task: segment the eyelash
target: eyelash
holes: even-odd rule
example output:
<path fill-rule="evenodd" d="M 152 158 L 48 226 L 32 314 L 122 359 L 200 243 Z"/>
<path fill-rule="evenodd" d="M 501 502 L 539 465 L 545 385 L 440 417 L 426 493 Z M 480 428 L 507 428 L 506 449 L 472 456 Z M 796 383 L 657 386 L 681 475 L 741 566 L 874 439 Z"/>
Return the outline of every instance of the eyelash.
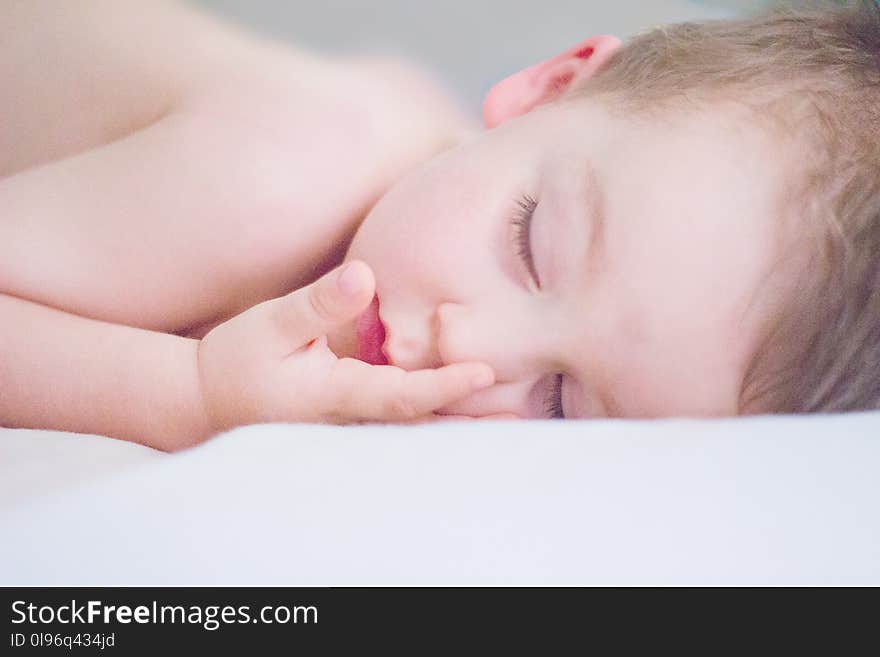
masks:
<path fill-rule="evenodd" d="M 554 378 L 554 382 L 548 395 L 544 403 L 544 411 L 545 415 L 553 419 L 565 419 L 562 406 L 562 373 L 557 373 Z"/>
<path fill-rule="evenodd" d="M 516 201 L 516 208 L 511 218 L 511 224 L 514 230 L 513 239 L 519 257 L 526 265 L 534 279 L 539 289 L 542 288 L 534 265 L 530 242 L 530 230 L 534 212 L 537 206 L 537 201 L 529 195 L 525 195 Z M 555 419 L 564 419 L 561 394 L 562 390 L 562 374 L 556 374 L 551 390 L 544 402 L 544 416 Z"/>
<path fill-rule="evenodd" d="M 514 243 L 517 249 L 517 254 L 526 265 L 530 273 L 533 277 L 539 289 L 541 288 L 540 280 L 535 269 L 530 243 L 530 231 L 533 215 L 537 205 L 537 201 L 529 195 L 525 195 L 516 201 L 516 207 L 511 220 L 514 231 Z"/>

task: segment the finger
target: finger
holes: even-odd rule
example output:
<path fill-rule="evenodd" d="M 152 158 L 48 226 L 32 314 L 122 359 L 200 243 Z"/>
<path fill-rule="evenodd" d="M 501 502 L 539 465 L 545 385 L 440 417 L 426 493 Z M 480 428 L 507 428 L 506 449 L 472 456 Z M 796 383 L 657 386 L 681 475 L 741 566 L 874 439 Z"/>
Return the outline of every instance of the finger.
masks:
<path fill-rule="evenodd" d="M 475 416 L 459 414 L 452 414 L 441 411 L 437 411 L 433 414 L 441 418 L 443 417 L 462 418 L 474 420 L 516 420 L 523 418 L 515 413 L 505 412 L 485 415 Z"/>
<path fill-rule="evenodd" d="M 447 418 L 451 418 L 455 420 L 488 421 L 502 420 L 503 421 L 519 420 L 524 418 L 516 414 L 512 413 L 500 413 L 481 416 L 455 415 L 447 415 L 435 414 L 436 417 L 443 421 Z"/>
<path fill-rule="evenodd" d="M 355 319 L 368 307 L 374 296 L 375 280 L 371 269 L 363 261 L 355 260 L 333 270 L 312 283 L 289 294 L 269 302 L 268 321 L 278 349 L 285 355 L 340 325 Z"/>
<path fill-rule="evenodd" d="M 430 414 L 411 420 L 400 421 L 401 424 L 418 424 L 439 423 L 469 421 L 476 420 L 472 417 L 463 415 L 451 415 Z"/>
<path fill-rule="evenodd" d="M 504 420 L 508 421 L 523 419 L 519 415 L 512 413 L 501 413 L 482 416 L 475 416 L 448 414 L 433 413 L 433 414 L 422 417 L 410 422 L 404 422 L 404 424 L 417 424 L 441 422 L 481 421 Z"/>
<path fill-rule="evenodd" d="M 343 358 L 334 363 L 339 369 L 334 374 L 333 388 L 337 412 L 370 420 L 389 421 L 413 421 L 494 383 L 494 371 L 485 363 L 456 363 L 439 368 L 408 371 L 392 366 L 373 366 L 355 359 Z"/>
<path fill-rule="evenodd" d="M 520 416 L 520 415 L 513 413 L 500 413 L 479 417 L 475 419 L 482 420 L 496 420 L 509 421 L 525 419 Z"/>

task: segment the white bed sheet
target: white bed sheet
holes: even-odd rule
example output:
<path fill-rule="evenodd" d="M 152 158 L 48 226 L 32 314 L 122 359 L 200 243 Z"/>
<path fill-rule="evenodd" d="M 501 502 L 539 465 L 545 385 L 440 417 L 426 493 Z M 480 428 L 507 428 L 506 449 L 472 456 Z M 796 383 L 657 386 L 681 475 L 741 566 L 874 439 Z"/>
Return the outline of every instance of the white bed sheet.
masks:
<path fill-rule="evenodd" d="M 0 510 L 0 585 L 104 585 L 585 584 L 880 584 L 880 483 L 880 411 L 842 415 L 770 416 L 717 420 L 676 419 L 654 420 L 484 422 L 404 426 L 257 425 L 234 430 L 187 452 L 169 455 L 106 438 L 38 431 L 0 430 L 3 486 Z"/>

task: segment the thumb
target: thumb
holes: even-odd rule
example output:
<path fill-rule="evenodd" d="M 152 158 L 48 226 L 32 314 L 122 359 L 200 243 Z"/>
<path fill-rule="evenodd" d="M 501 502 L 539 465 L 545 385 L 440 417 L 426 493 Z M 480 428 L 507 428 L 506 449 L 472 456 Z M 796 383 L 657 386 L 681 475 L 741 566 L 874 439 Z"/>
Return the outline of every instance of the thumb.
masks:
<path fill-rule="evenodd" d="M 339 325 L 354 319 L 368 307 L 374 297 L 375 281 L 371 268 L 361 260 L 354 260 L 334 269 L 312 283 L 278 299 L 278 303 L 272 314 L 272 322 L 284 345 L 286 354 L 325 334 Z"/>

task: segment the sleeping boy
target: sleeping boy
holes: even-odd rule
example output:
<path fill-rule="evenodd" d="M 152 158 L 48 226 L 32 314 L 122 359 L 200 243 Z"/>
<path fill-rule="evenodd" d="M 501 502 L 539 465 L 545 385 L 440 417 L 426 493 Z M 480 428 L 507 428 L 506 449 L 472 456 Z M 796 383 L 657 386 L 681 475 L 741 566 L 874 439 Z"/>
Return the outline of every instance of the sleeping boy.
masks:
<path fill-rule="evenodd" d="M 876 409 L 880 393 L 880 13 L 872 1 L 789 7 L 741 19 L 665 26 L 623 42 L 613 36 L 594 36 L 493 86 L 484 103 L 483 129 L 477 129 L 434 80 L 401 62 L 373 57 L 321 56 L 254 38 L 181 3 L 103 0 L 58 3 L 14 3 L 1 29 L 3 93 L 0 115 L 0 425 L 98 433 L 169 450 L 185 448 L 231 427 L 262 422 L 418 422 L 486 418 L 714 417 L 764 413 Z"/>

